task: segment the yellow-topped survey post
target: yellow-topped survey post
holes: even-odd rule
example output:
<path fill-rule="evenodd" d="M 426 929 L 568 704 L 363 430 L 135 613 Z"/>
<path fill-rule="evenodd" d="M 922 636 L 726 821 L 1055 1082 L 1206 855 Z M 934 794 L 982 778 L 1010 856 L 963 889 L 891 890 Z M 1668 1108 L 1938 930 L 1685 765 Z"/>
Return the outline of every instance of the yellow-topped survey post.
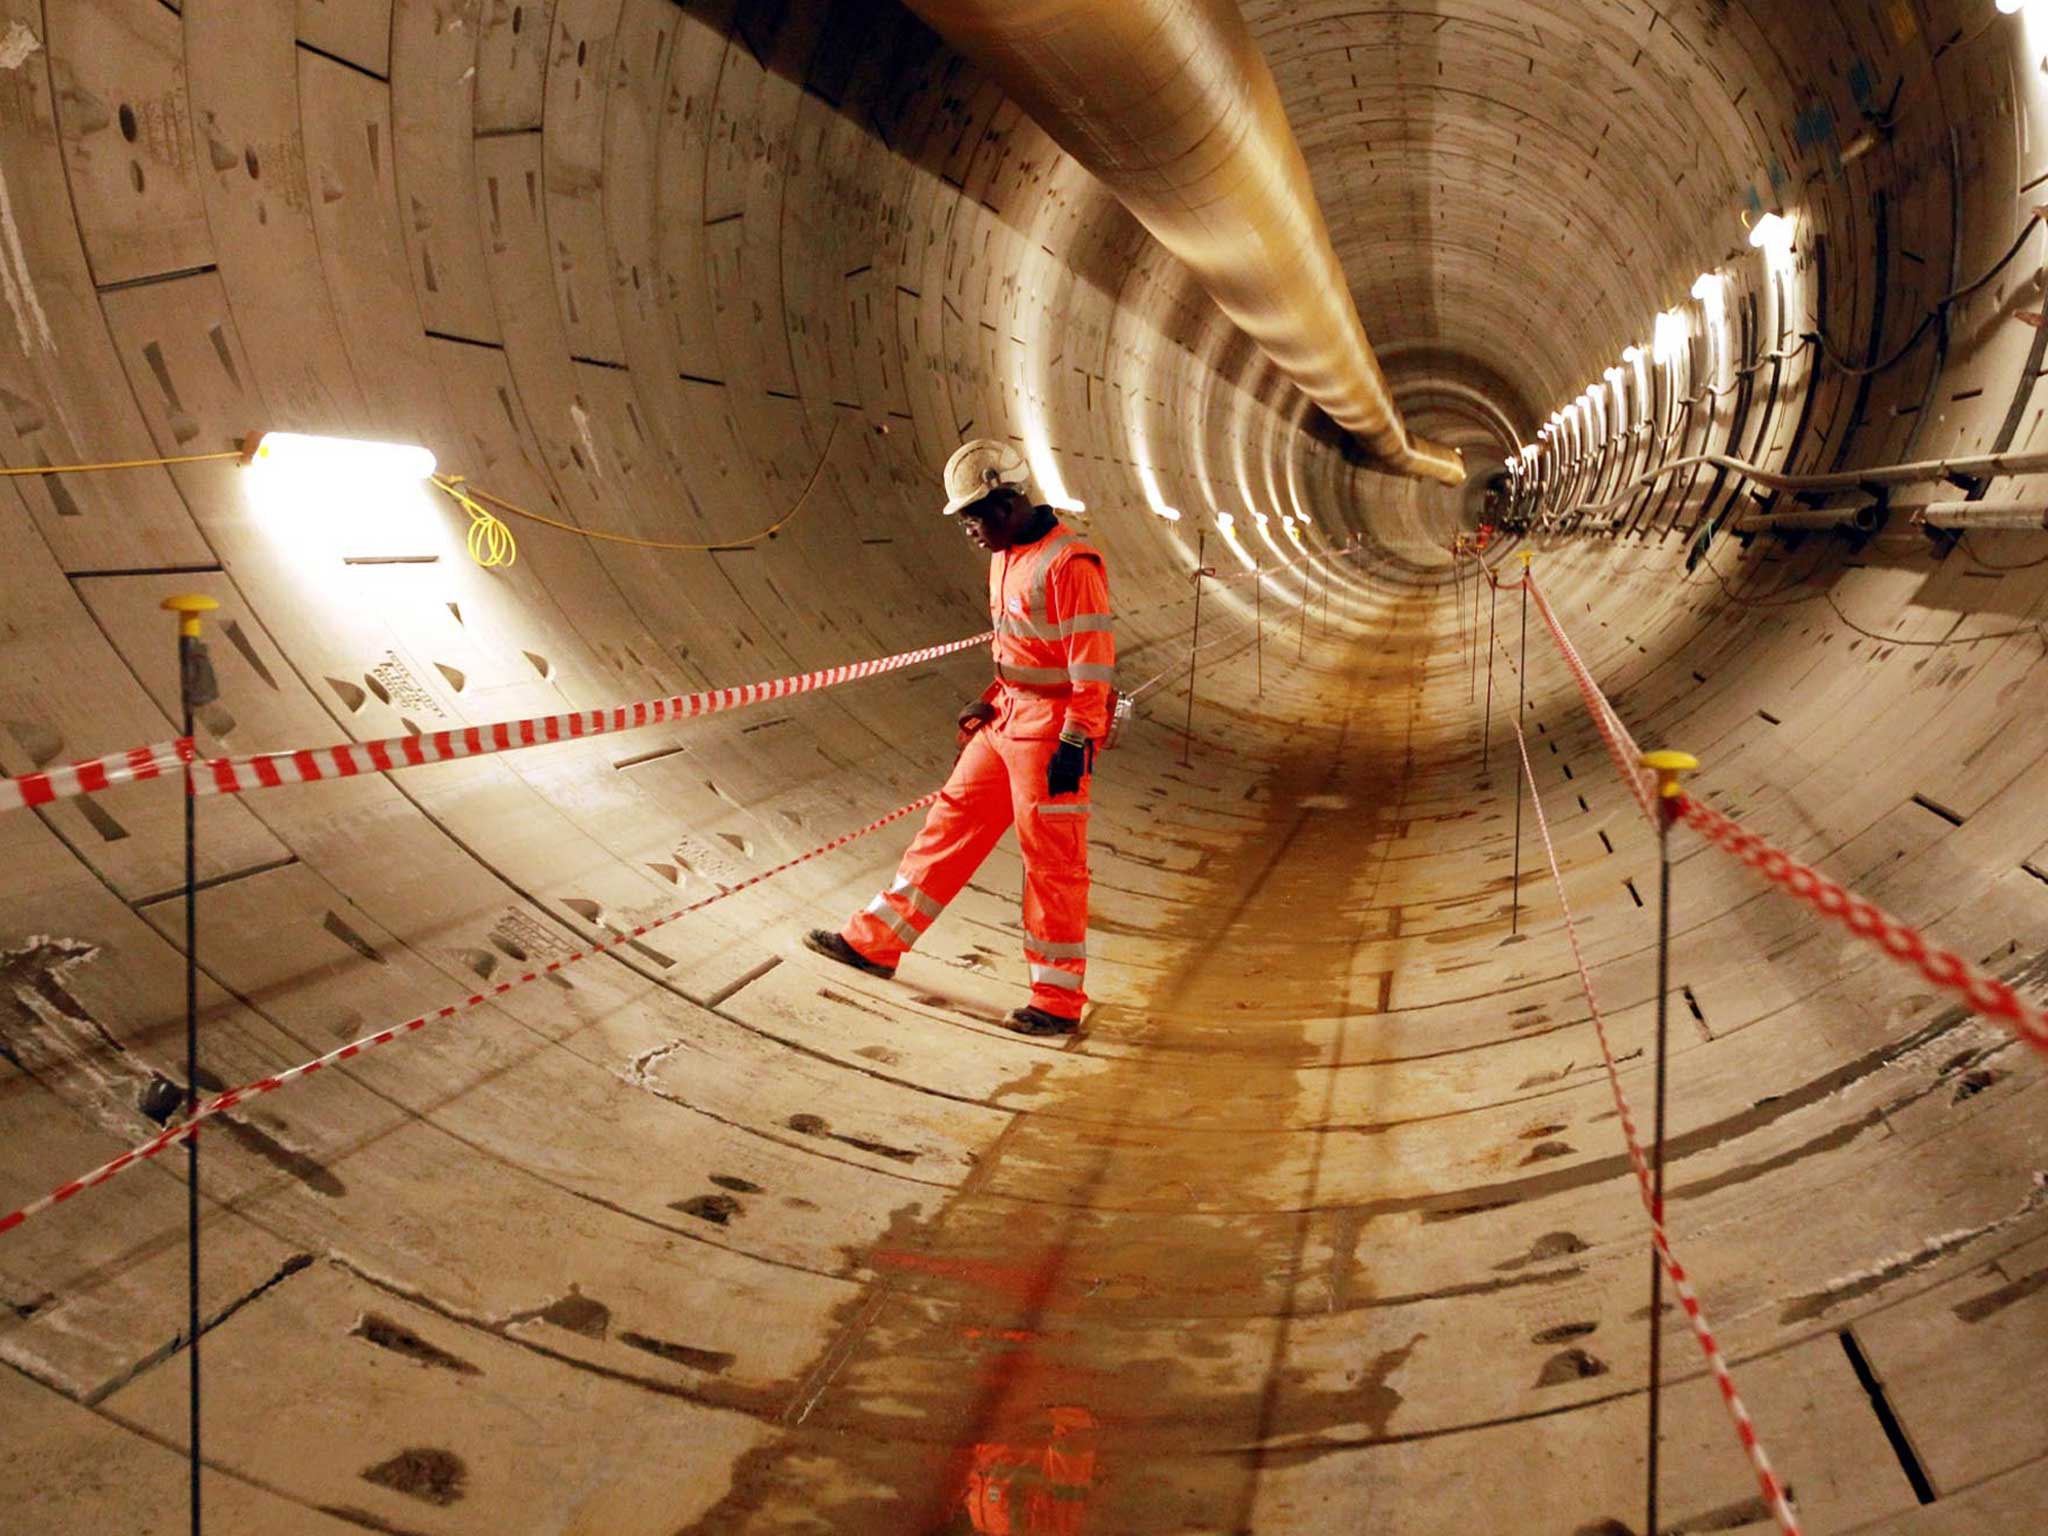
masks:
<path fill-rule="evenodd" d="M 219 609 L 218 601 L 208 596 L 195 594 L 182 594 L 165 598 L 160 605 L 162 609 L 179 614 L 179 632 L 182 637 L 197 638 L 201 631 L 201 615 Z"/>
<path fill-rule="evenodd" d="M 1675 799 L 1681 792 L 1681 779 L 1684 774 L 1697 770 L 1700 765 L 1696 757 L 1681 751 L 1669 750 L 1659 750 L 1645 753 L 1640 761 L 1658 775 L 1660 799 Z"/>

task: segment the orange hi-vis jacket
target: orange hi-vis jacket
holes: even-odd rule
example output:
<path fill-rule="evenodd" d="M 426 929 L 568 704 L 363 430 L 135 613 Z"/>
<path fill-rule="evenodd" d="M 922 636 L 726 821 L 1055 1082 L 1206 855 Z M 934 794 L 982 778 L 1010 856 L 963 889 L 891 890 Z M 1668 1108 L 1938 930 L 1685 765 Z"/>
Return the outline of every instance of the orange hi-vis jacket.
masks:
<path fill-rule="evenodd" d="M 1007 830 L 1015 828 L 1024 866 L 1023 929 L 1032 1005 L 1048 1013 L 1078 1020 L 1085 1010 L 1088 899 L 1087 826 L 1092 808 L 1090 773 L 1073 793 L 1053 797 L 1046 779 L 1063 730 L 1099 743 L 1111 720 L 1114 649 L 1105 567 L 1099 553 L 1057 523 L 1041 539 L 991 557 L 990 588 L 996 681 L 983 696 L 997 708 L 993 722 L 969 736 L 937 803 L 902 858 L 895 880 L 840 930 L 845 942 L 874 964 L 892 968 L 942 914 Z"/>
<path fill-rule="evenodd" d="M 1063 730 L 1099 742 L 1109 727 L 1113 701 L 1115 650 L 1106 573 L 1100 553 L 1058 522 L 1040 540 L 993 555 L 990 564 L 990 606 L 995 635 L 993 650 L 997 683 L 986 696 L 998 706 L 995 729 L 1016 739 L 1050 738 Z"/>

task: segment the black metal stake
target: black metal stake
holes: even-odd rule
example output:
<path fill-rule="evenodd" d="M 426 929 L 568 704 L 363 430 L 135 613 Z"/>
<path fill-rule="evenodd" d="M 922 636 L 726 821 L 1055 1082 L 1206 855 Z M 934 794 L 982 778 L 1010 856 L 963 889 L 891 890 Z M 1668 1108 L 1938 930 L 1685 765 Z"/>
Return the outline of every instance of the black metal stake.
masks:
<path fill-rule="evenodd" d="M 1195 586 L 1195 603 L 1189 663 L 1188 695 L 1182 766 L 1191 766 L 1192 725 L 1195 699 L 1196 664 L 1199 650 L 1199 637 L 1205 564 L 1206 532 L 1198 533 L 1197 567 L 1192 578 Z"/>
<path fill-rule="evenodd" d="M 178 640 L 181 736 L 186 745 L 182 778 L 185 792 L 183 822 L 185 989 L 185 1119 L 194 1122 L 199 1108 L 196 818 L 191 743 L 196 708 L 217 697 L 204 647 L 200 642 L 200 614 L 218 606 L 211 598 L 186 596 L 167 599 L 161 606 L 179 615 Z M 194 1124 L 184 1138 L 187 1156 L 187 1319 L 189 1479 L 190 1531 L 200 1536 L 202 1525 L 201 1376 L 200 1355 L 201 1317 L 199 1129 Z"/>
<path fill-rule="evenodd" d="M 1262 558 L 1255 556 L 1255 616 L 1256 628 L 1255 651 L 1257 674 L 1257 696 L 1263 698 L 1263 577 Z"/>
<path fill-rule="evenodd" d="M 1490 750 L 1490 722 L 1494 688 L 1494 662 L 1497 643 L 1497 587 L 1489 580 L 1489 638 L 1487 654 L 1488 664 L 1487 668 L 1488 684 L 1485 712 L 1485 724 L 1482 748 L 1482 776 L 1486 775 Z"/>
<path fill-rule="evenodd" d="M 1655 1090 L 1652 1166 L 1652 1220 L 1661 1228 L 1664 1218 L 1666 1123 L 1671 862 L 1669 844 L 1672 800 L 1660 791 L 1658 803 L 1658 853 L 1660 867 L 1656 1023 Z M 1658 1526 L 1659 1457 L 1661 1420 L 1661 1321 L 1664 1272 L 1661 1256 L 1653 1243 L 1651 1255 L 1646 1536 L 1656 1536 Z"/>
<path fill-rule="evenodd" d="M 1305 653 L 1305 644 L 1309 606 L 1312 600 L 1312 587 L 1306 579 L 1301 604 L 1297 651 L 1297 662 L 1301 661 Z"/>
<path fill-rule="evenodd" d="M 1511 937 L 1519 933 L 1519 883 L 1521 856 L 1522 801 L 1528 792 L 1528 766 L 1524 763 L 1518 766 L 1518 784 L 1515 814 L 1514 867 L 1512 890 Z M 1521 729 L 1526 706 L 1527 644 L 1529 570 L 1525 559 L 1522 590 L 1520 657 L 1518 672 L 1517 728 Z"/>
<path fill-rule="evenodd" d="M 1477 622 L 1479 602 L 1479 585 L 1483 577 L 1483 565 L 1474 555 L 1473 617 L 1470 632 L 1470 677 L 1468 683 L 1468 703 L 1477 701 L 1476 683 L 1478 654 L 1477 633 Z"/>

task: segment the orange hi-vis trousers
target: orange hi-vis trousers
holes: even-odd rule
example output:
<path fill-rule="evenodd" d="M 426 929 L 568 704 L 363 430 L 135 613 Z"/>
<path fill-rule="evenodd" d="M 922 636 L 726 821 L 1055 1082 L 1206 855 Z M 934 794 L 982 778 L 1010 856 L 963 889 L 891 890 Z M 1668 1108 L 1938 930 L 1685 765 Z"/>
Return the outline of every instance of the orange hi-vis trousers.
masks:
<path fill-rule="evenodd" d="M 1024 867 L 1023 927 L 1033 1006 L 1062 1017 L 1079 1019 L 1085 1005 L 1086 934 L 1089 881 L 1086 845 L 1091 783 L 1085 776 L 1076 794 L 1050 798 L 1045 779 L 1057 738 L 1023 739 L 1001 734 L 1000 722 L 979 728 L 970 737 L 925 824 L 904 855 L 894 882 L 842 928 L 842 937 L 869 961 L 892 967 L 941 914 L 1010 826 L 1016 825 Z"/>

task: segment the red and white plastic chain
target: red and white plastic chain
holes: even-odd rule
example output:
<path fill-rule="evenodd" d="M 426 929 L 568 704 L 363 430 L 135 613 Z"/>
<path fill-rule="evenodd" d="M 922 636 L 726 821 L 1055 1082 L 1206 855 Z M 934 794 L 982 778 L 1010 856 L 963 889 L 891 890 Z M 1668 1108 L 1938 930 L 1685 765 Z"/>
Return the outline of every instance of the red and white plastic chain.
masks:
<path fill-rule="evenodd" d="M 1653 1245 L 1685 1313 L 1759 1483 L 1765 1501 L 1785 1536 L 1800 1536 L 1800 1527 L 1783 1485 L 1773 1469 L 1687 1273 L 1673 1251 L 1653 1189 L 1651 1175 L 1628 1100 L 1622 1088 L 1617 1064 L 1590 974 L 1584 959 L 1534 776 L 1519 720 L 1514 725 L 1536 820 L 1559 899 L 1565 931 L 1595 1029 L 1644 1208 L 1650 1223 Z"/>
<path fill-rule="evenodd" d="M 1930 982 L 1961 995 L 1973 1011 L 2009 1028 L 2035 1049 L 2048 1053 L 2048 1013 L 2024 1000 L 2011 985 L 1987 974 L 1956 953 L 1932 944 L 1924 935 L 1696 799 L 1682 794 L 1673 801 L 1673 814 L 1715 846 L 1732 853 L 1786 891 L 1918 972 Z M 1640 766 L 1640 754 L 1556 620 L 1532 574 L 1525 578 L 1625 781 L 1636 795 L 1654 805 L 1653 776 Z"/>
<path fill-rule="evenodd" d="M 196 1132 L 202 1123 L 242 1104 L 441 1021 L 476 1008 L 568 966 L 621 947 L 679 919 L 877 831 L 936 802 L 936 790 L 856 830 L 672 912 L 574 952 L 439 1009 L 419 1015 L 282 1072 L 236 1087 L 200 1104 L 193 1115 L 86 1174 L 66 1182 L 47 1195 L 0 1218 L 1 1234 L 159 1154 Z"/>
<path fill-rule="evenodd" d="M 1655 810 L 1654 775 L 1640 765 L 1642 752 L 1593 678 L 1590 671 L 1556 617 L 1532 570 L 1525 577 L 1526 584 L 1573 677 L 1589 712 L 1622 779 L 1644 813 L 1654 824 Z"/>
<path fill-rule="evenodd" d="M 12 778 L 0 777 L 0 811 L 37 806 L 59 799 L 97 792 L 116 785 L 161 777 L 193 759 L 196 750 L 190 737 L 177 739 Z"/>
<path fill-rule="evenodd" d="M 1936 985 L 1960 994 L 1974 1011 L 2009 1028 L 2036 1049 L 2048 1053 L 2048 1013 L 2024 1000 L 2011 985 L 1987 974 L 1956 953 L 1931 943 L 1924 934 L 1786 853 L 1695 798 L 1681 795 L 1673 801 L 1676 816 L 1715 846 L 1736 856 L 1776 885 L 1922 975 Z"/>

